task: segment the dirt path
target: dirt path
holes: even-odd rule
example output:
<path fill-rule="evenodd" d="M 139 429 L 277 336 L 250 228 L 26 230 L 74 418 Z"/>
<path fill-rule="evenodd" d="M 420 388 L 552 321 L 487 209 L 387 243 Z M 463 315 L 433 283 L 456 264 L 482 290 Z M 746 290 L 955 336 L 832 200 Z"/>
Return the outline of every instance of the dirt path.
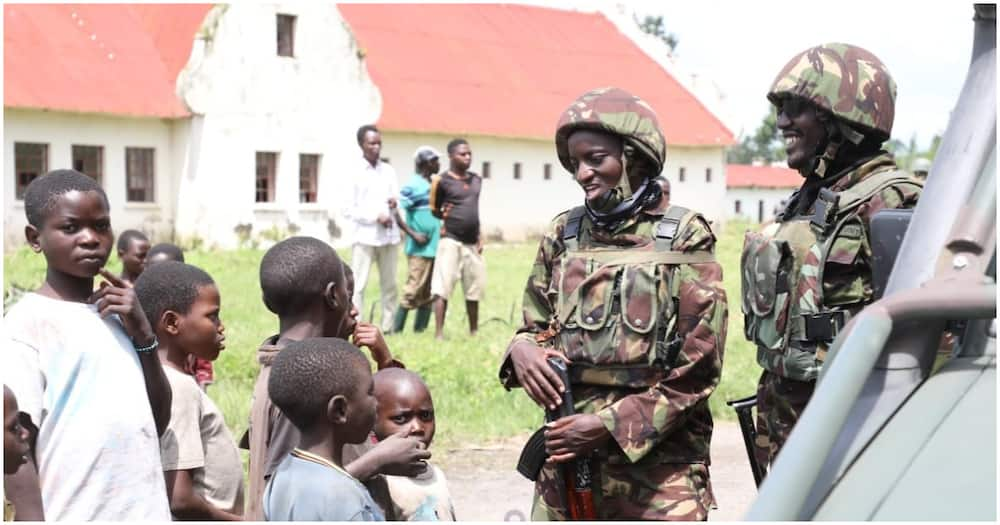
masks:
<path fill-rule="evenodd" d="M 533 485 L 514 470 L 520 450 L 527 435 L 485 445 L 451 449 L 436 452 L 434 460 L 446 473 L 457 517 L 463 521 L 524 521 L 529 517 L 533 490 Z M 711 475 L 718 506 L 710 515 L 711 521 L 738 521 L 742 518 L 756 494 L 738 424 L 731 422 L 716 422 L 713 438 Z"/>

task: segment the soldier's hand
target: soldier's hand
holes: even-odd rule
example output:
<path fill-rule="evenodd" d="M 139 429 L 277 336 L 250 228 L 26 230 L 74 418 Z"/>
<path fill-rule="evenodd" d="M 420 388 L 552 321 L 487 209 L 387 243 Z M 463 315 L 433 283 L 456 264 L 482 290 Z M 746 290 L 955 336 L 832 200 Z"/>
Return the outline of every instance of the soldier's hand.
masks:
<path fill-rule="evenodd" d="M 547 362 L 548 357 L 558 357 L 568 363 L 564 355 L 550 348 L 543 348 L 526 341 L 520 341 L 512 348 L 510 356 L 518 382 L 523 386 L 529 397 L 539 405 L 552 411 L 562 403 L 561 394 L 566 388 Z"/>
<path fill-rule="evenodd" d="M 600 418 L 594 414 L 574 414 L 546 424 L 546 429 L 544 433 L 546 450 L 549 456 L 546 462 L 551 464 L 570 461 L 580 456 L 584 456 L 603 445 L 612 437 Z"/>

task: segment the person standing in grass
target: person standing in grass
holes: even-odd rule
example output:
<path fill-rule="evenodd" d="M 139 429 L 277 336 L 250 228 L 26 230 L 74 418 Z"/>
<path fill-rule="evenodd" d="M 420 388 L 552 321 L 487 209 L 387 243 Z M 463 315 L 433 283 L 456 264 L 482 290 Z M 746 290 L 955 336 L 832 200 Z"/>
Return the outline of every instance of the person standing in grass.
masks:
<path fill-rule="evenodd" d="M 46 277 L 39 290 L 24 295 L 4 316 L 4 331 L 7 338 L 2 347 L 5 381 L 38 428 L 35 454 L 15 475 L 5 477 L 6 496 L 15 504 L 20 517 L 27 520 L 78 521 L 167 521 L 171 518 L 161 465 L 158 439 L 170 421 L 171 390 L 156 351 L 158 343 L 132 288 L 105 268 L 114 241 L 108 198 L 96 180 L 74 170 L 55 170 L 33 180 L 26 189 L 24 203 L 28 223 L 24 232 L 29 247 L 46 258 Z M 94 279 L 99 273 L 105 280 L 95 292 Z"/>
<path fill-rule="evenodd" d="M 400 332 L 404 329 L 408 312 L 417 309 L 414 332 L 421 332 L 427 327 L 430 317 L 433 298 L 431 294 L 431 281 L 440 231 L 440 220 L 431 213 L 429 199 L 431 177 L 440 170 L 437 151 L 429 146 L 420 146 L 414 154 L 415 172 L 400 193 L 399 205 L 406 213 L 405 221 L 397 212 L 395 216 L 397 224 L 408 236 L 404 250 L 407 256 L 408 272 L 401 303 L 395 317 L 393 332 Z"/>
<path fill-rule="evenodd" d="M 356 322 L 357 312 L 351 301 L 354 286 L 352 273 L 328 244 L 312 237 L 293 237 L 277 243 L 266 252 L 260 263 L 260 280 L 265 306 L 279 317 L 279 333 L 265 340 L 258 351 L 259 370 L 252 400 L 249 427 L 241 442 L 250 452 L 248 520 L 262 520 L 261 505 L 264 486 L 281 462 L 299 441 L 299 431 L 270 399 L 267 392 L 272 363 L 289 343 L 315 337 L 352 338 L 355 345 L 368 348 L 378 368 L 402 367 L 402 363 L 394 359 L 378 328 L 372 324 Z M 346 447 L 343 459 L 346 469 L 353 477 L 373 486 L 385 484 L 381 474 L 416 475 L 427 469 L 424 462 L 430 455 L 415 437 L 393 436 L 373 446 L 369 443 Z"/>
<path fill-rule="evenodd" d="M 135 281 L 143 271 L 147 254 L 150 248 L 150 244 L 146 235 L 139 231 L 135 230 L 126 230 L 120 234 L 117 243 L 117 253 L 122 265 L 122 271 L 119 277 L 124 282 L 128 284 L 134 284 Z"/>
<path fill-rule="evenodd" d="M 173 393 L 170 424 L 160 439 L 161 458 L 173 517 L 178 520 L 227 521 L 243 520 L 243 469 L 239 454 L 221 411 L 197 384 L 188 366 L 192 355 L 211 362 L 217 358 L 224 347 L 224 326 L 220 318 L 220 293 L 212 278 L 200 268 L 182 263 L 169 261 L 155 265 L 144 271 L 135 284 L 135 290 L 149 322 L 155 329 L 160 346 L 160 356 Z"/>
<path fill-rule="evenodd" d="M 546 425 L 544 434 L 547 462 L 537 477 L 532 519 L 569 519 L 556 467 L 574 461 L 591 463 L 597 520 L 705 520 L 714 502 L 708 469 L 713 422 L 708 399 L 720 381 L 727 323 L 727 304 L 720 265 L 714 259 L 715 236 L 701 213 L 668 204 L 657 178 L 664 166 L 666 145 L 655 113 L 645 101 L 618 88 L 599 88 L 580 95 L 562 114 L 555 135 L 556 155 L 584 192 L 582 205 L 555 216 L 541 242 L 523 294 L 523 324 L 510 342 L 500 368 L 500 380 L 507 389 L 519 386 L 542 408 L 551 411 L 563 402 L 560 393 L 571 388 L 575 412 Z M 546 362 L 550 357 L 567 362 L 569 385 L 565 384 Z"/>
<path fill-rule="evenodd" d="M 354 226 L 351 264 L 358 278 L 358 285 L 352 299 L 360 314 L 364 315 L 364 294 L 372 264 L 378 264 L 382 314 L 381 327 L 383 332 L 392 332 L 397 299 L 396 271 L 400 238 L 399 229 L 392 217 L 399 193 L 397 175 L 392 166 L 380 159 L 382 140 L 379 130 L 373 125 L 360 126 L 357 132 L 357 141 L 363 157 L 358 159 L 348 191 L 350 200 L 345 213 Z"/>
<path fill-rule="evenodd" d="M 482 178 L 469 170 L 473 153 L 466 139 L 456 138 L 448 143 L 449 169 L 443 174 L 432 177 L 430 195 L 430 206 L 433 214 L 442 220 L 442 228 L 432 276 L 431 292 L 434 297 L 435 325 L 435 337 L 443 340 L 443 328 L 448 301 L 456 281 L 461 278 L 465 299 L 470 335 L 476 335 L 478 328 L 478 305 L 482 299 L 486 284 L 486 267 L 482 256 L 483 248 L 479 216 L 479 200 L 482 187 Z"/>

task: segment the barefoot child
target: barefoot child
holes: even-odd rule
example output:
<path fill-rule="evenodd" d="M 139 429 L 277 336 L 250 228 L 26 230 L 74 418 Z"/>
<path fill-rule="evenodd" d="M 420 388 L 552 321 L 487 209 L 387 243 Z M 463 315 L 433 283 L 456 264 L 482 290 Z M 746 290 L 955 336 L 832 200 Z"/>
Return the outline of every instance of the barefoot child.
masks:
<path fill-rule="evenodd" d="M 343 468 L 342 451 L 345 444 L 357 444 L 367 440 L 375 419 L 375 402 L 372 376 L 367 359 L 358 349 L 345 340 L 332 338 L 313 338 L 290 343 L 274 360 L 268 384 L 269 396 L 300 432 L 299 443 L 281 462 L 265 488 L 263 502 L 264 519 L 268 521 L 385 521 L 382 513 L 364 486 Z"/>
<path fill-rule="evenodd" d="M 189 365 L 192 356 L 212 362 L 224 348 L 224 326 L 219 316 L 220 306 L 219 290 L 210 276 L 195 266 L 169 261 L 149 267 L 135 283 L 135 290 L 160 343 L 160 356 L 173 393 L 172 416 L 166 431 L 160 439 L 160 448 L 172 515 L 178 520 L 229 521 L 241 520 L 243 512 L 243 470 L 238 451 L 220 410 L 197 384 Z"/>
<path fill-rule="evenodd" d="M 428 449 L 435 434 L 435 416 L 433 402 L 427 386 L 417 374 L 404 369 L 389 368 L 379 371 L 374 377 L 377 414 L 374 430 L 377 437 L 381 439 L 402 432 L 420 439 Z M 395 521 L 455 521 L 454 510 L 444 474 L 437 466 L 431 465 L 424 473 L 414 477 L 386 476 L 392 507 L 386 510 L 387 519 Z"/>
<path fill-rule="evenodd" d="M 29 446 L 28 439 L 28 431 L 21 424 L 21 419 L 16 398 L 11 390 L 5 384 L 4 389 L 4 417 L 3 421 L 4 427 L 4 439 L 3 443 L 4 451 L 4 475 L 14 475 L 20 467 L 28 461 Z M 15 517 L 15 507 L 4 496 L 4 521 L 13 521 Z"/>
<path fill-rule="evenodd" d="M 107 196 L 96 180 L 73 170 L 56 170 L 33 180 L 26 189 L 24 203 L 28 224 L 25 228 L 26 241 L 34 252 L 44 254 L 47 266 L 45 280 L 39 290 L 24 295 L 5 315 L 4 368 L 6 382 L 17 397 L 21 408 L 38 426 L 35 453 L 17 473 L 4 479 L 8 495 L 22 519 L 84 521 L 165 521 L 170 519 L 157 439 L 170 419 L 171 391 L 156 353 L 157 341 L 132 289 L 104 268 L 114 240 Z M 107 280 L 94 292 L 94 277 L 99 273 Z"/>

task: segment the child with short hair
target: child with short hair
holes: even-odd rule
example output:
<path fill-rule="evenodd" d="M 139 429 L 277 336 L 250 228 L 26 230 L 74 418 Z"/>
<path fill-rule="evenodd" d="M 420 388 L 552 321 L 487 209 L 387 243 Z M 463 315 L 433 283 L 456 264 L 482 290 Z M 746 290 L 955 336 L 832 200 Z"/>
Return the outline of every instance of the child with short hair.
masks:
<path fill-rule="evenodd" d="M 329 338 L 311 338 L 289 344 L 275 358 L 268 383 L 268 395 L 300 432 L 298 445 L 281 462 L 266 486 L 263 499 L 263 514 L 266 521 L 384 521 L 384 516 L 363 485 L 343 468 L 342 451 L 345 444 L 357 444 L 366 440 L 374 425 L 376 404 L 373 392 L 373 380 L 368 361 L 358 349 L 343 339 Z"/>
<path fill-rule="evenodd" d="M 146 256 L 146 267 L 167 261 L 185 262 L 183 251 L 181 248 L 171 243 L 159 243 L 150 248 Z"/>
<path fill-rule="evenodd" d="M 4 475 L 14 475 L 22 465 L 28 461 L 28 455 L 30 450 L 28 440 L 28 430 L 22 426 L 20 413 L 15 395 L 5 384 L 3 390 L 4 420 L 3 418 L 4 432 L 3 447 Z M 4 521 L 13 521 L 15 517 L 15 508 L 4 495 Z"/>
<path fill-rule="evenodd" d="M 171 511 L 175 519 L 184 520 L 242 521 L 243 507 L 243 469 L 239 454 L 221 411 L 197 384 L 189 365 L 192 356 L 212 362 L 224 348 L 224 326 L 220 318 L 220 294 L 215 282 L 206 272 L 192 265 L 170 261 L 155 265 L 145 270 L 135 284 L 135 291 L 160 343 L 160 356 L 173 393 L 171 421 L 159 442 Z"/>
<path fill-rule="evenodd" d="M 150 249 L 150 244 L 146 235 L 139 231 L 130 229 L 123 232 L 119 235 L 117 242 L 117 253 L 122 265 L 122 271 L 119 277 L 123 281 L 129 284 L 134 284 L 135 281 L 143 271 L 145 260 Z"/>
<path fill-rule="evenodd" d="M 4 479 L 8 494 L 22 519 L 87 521 L 106 520 L 165 521 L 170 519 L 157 438 L 170 420 L 171 391 L 156 352 L 157 341 L 132 289 L 105 268 L 114 240 L 107 196 L 94 178 L 72 170 L 56 170 L 34 179 L 25 190 L 26 240 L 32 251 L 44 253 L 47 266 L 45 281 L 37 291 L 25 294 L 4 316 L 4 330 L 8 339 L 3 346 L 5 380 L 38 428 L 35 453 L 17 473 Z M 94 277 L 100 273 L 106 279 L 95 292 Z"/>
<path fill-rule="evenodd" d="M 258 351 L 259 370 L 252 401 L 249 427 L 240 444 L 249 450 L 249 499 L 246 516 L 248 520 L 262 520 L 261 503 L 264 486 L 279 464 L 298 442 L 299 432 L 278 407 L 273 404 L 267 393 L 272 362 L 290 342 L 315 337 L 351 338 L 358 347 L 368 347 L 378 368 L 403 367 L 392 356 L 378 328 L 372 324 L 356 322 L 357 313 L 352 303 L 353 275 L 330 245 L 318 239 L 300 236 L 283 240 L 269 249 L 261 260 L 260 278 L 263 300 L 268 309 L 279 317 L 279 333 L 265 340 Z M 416 438 L 394 436 L 376 445 L 367 442 L 358 446 L 348 445 L 344 452 L 345 470 L 363 482 L 380 490 L 385 481 L 379 474 L 387 473 L 413 475 L 423 471 L 427 466 L 421 461 L 430 455 Z"/>
<path fill-rule="evenodd" d="M 183 251 L 180 247 L 170 243 L 160 243 L 150 248 L 145 260 L 145 267 L 155 266 L 157 264 L 168 261 L 185 262 Z M 214 368 L 211 361 L 191 356 L 190 368 L 194 371 L 194 376 L 198 384 L 203 390 L 207 389 L 207 386 L 214 383 Z"/>
<path fill-rule="evenodd" d="M 415 373 L 404 369 L 390 368 L 379 371 L 374 377 L 377 414 L 374 432 L 379 440 L 403 432 L 420 439 L 428 450 L 435 433 L 435 412 L 430 392 L 421 377 Z M 428 464 L 428 469 L 422 474 L 412 477 L 386 476 L 391 505 L 386 511 L 386 518 L 391 521 L 456 521 L 454 509 L 443 471 L 436 466 Z"/>

